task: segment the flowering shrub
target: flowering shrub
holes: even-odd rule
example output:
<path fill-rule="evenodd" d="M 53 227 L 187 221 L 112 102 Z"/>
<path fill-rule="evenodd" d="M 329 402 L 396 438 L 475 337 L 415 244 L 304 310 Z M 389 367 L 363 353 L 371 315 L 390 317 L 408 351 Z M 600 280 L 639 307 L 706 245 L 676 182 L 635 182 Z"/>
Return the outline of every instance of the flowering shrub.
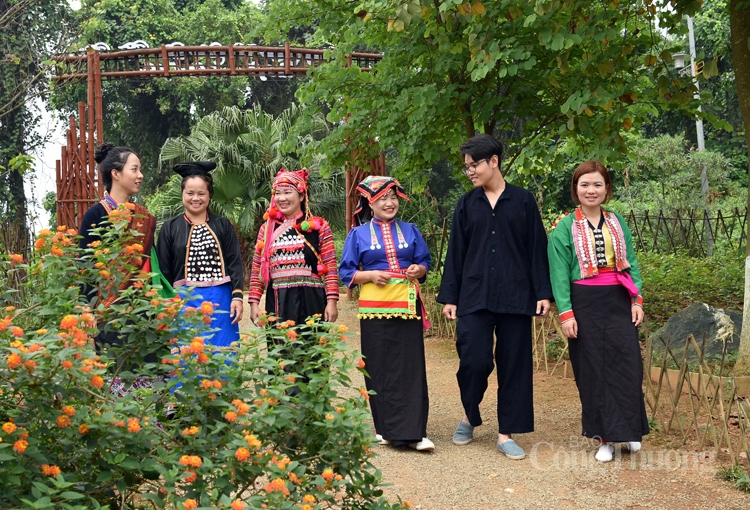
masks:
<path fill-rule="evenodd" d="M 178 297 L 169 301 L 159 298 L 147 275 L 135 273 L 134 284 L 117 292 L 142 253 L 136 233 L 127 230 L 128 211 L 123 210 L 97 244 L 81 254 L 73 230 L 42 231 L 30 261 L 14 255 L 2 257 L 0 275 L 22 282 L 21 289 L 3 285 L 4 310 L 0 318 L 0 508 L 254 508 L 287 509 L 354 508 L 393 509 L 408 506 L 407 502 L 388 503 L 379 488 L 380 474 L 370 462 L 372 444 L 365 390 L 351 389 L 348 371 L 358 366 L 359 356 L 344 344 L 345 327 L 325 323 L 315 316 L 300 326 L 263 314 L 260 327 L 226 350 L 214 348 L 206 341 L 215 307 L 206 301 L 198 308 L 185 307 Z M 129 340 L 124 345 L 95 350 L 92 339 L 105 325 Z M 94 303 L 116 296 L 110 307 L 88 305 L 91 289 L 103 289 Z M 121 396 L 111 391 L 148 379 Z"/>

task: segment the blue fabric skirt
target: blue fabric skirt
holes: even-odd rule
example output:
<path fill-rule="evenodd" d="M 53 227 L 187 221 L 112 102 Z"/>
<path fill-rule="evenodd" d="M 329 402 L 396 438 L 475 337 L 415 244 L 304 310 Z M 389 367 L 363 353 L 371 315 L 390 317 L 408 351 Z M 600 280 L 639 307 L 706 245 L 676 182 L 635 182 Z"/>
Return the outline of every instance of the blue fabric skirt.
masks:
<path fill-rule="evenodd" d="M 179 295 L 188 300 L 184 306 L 199 308 L 202 302 L 208 301 L 214 304 L 214 312 L 210 329 L 218 329 L 218 331 L 208 332 L 202 335 L 207 343 L 214 346 L 224 347 L 228 346 L 233 342 L 239 341 L 239 324 L 233 324 L 230 315 L 230 310 L 232 298 L 232 292 L 231 283 L 226 283 L 216 286 L 194 288 L 182 287 L 178 288 Z"/>

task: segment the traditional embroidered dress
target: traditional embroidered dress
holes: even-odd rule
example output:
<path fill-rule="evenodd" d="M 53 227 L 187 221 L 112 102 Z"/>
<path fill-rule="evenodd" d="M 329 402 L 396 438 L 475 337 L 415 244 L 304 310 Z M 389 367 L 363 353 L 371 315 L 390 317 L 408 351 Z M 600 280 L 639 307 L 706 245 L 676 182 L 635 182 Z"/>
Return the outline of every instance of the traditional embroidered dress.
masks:
<path fill-rule="evenodd" d="M 150 272 L 150 261 L 148 256 L 153 245 L 156 220 L 143 205 L 132 204 L 131 217 L 129 228 L 142 234 L 137 241 L 144 249 L 141 255 L 137 254 L 127 261 L 127 265 L 135 266 L 137 271 Z M 88 209 L 83 217 L 80 231 L 79 248 L 84 249 L 89 247 L 92 242 L 101 240 L 99 236 L 93 231 L 108 221 L 109 213 L 118 208 L 116 201 L 105 191 L 104 196 L 101 201 Z M 127 335 L 121 335 L 116 331 L 110 329 L 108 323 L 100 326 L 100 332 L 95 338 L 95 345 L 98 350 L 108 346 L 116 346 L 121 348 L 127 341 Z M 153 387 L 150 378 L 141 377 L 125 382 L 118 377 L 111 381 L 111 393 L 115 395 L 124 396 L 130 391 L 140 388 Z M 133 284 L 132 273 L 125 276 L 116 291 L 105 294 L 100 293 L 99 298 L 106 307 L 110 306 L 118 296 L 118 292 L 123 290 Z M 144 357 L 143 362 L 152 363 L 158 361 L 158 356 L 153 353 Z M 96 289 L 86 287 L 85 293 L 93 298 L 96 294 Z M 136 364 L 131 358 L 126 370 L 134 370 Z M 115 360 L 115 366 L 121 366 L 120 360 Z M 120 357 L 126 356 L 121 352 Z"/>
<path fill-rule="evenodd" d="M 383 288 L 371 282 L 363 284 L 360 291 L 359 310 L 361 337 L 361 348 L 370 377 L 365 379 L 366 389 L 376 391 L 369 400 L 376 432 L 395 445 L 404 445 L 421 441 L 426 435 L 429 407 L 424 350 L 423 331 L 429 324 L 419 294 L 419 283 L 408 281 L 404 275 L 407 268 L 415 263 L 429 269 L 431 262 L 430 252 L 421 234 L 415 225 L 397 220 L 384 221 L 374 218 L 368 222 L 351 230 L 344 244 L 339 273 L 344 284 L 351 288 L 357 271 L 383 271 L 392 274 L 390 282 Z M 386 177 L 369 177 L 357 188 L 364 196 L 355 214 L 359 215 L 367 209 L 365 201 L 373 201 L 393 187 L 402 198 L 407 198 L 397 181 Z"/>
<path fill-rule="evenodd" d="M 305 221 L 305 215 L 301 212 L 293 218 L 273 223 L 273 231 L 270 236 L 266 234 L 268 223 L 262 225 L 258 235 L 253 261 L 248 302 L 259 303 L 265 289 L 266 293 L 265 310 L 285 320 L 292 320 L 301 325 L 311 315 L 324 313 L 328 299 L 339 299 L 335 249 L 331 228 L 324 219 L 317 217 L 320 226 L 319 230 L 304 231 L 301 226 Z M 264 252 L 268 259 L 268 284 L 263 283 L 261 266 Z M 266 243 L 270 243 L 269 249 L 265 251 Z"/>
<path fill-rule="evenodd" d="M 143 235 L 135 241 L 143 246 L 143 251 L 139 254 L 135 254 L 127 261 L 127 265 L 135 266 L 137 271 L 150 272 L 150 262 L 149 255 L 153 246 L 156 221 L 155 217 L 149 213 L 145 207 L 139 204 L 130 203 L 131 219 L 128 226 L 129 230 L 134 230 Z M 80 231 L 79 248 L 86 249 L 91 243 L 101 238 L 92 231 L 108 221 L 109 213 L 118 208 L 118 203 L 105 191 L 104 196 L 99 203 L 95 204 L 87 210 L 83 217 Z M 103 302 L 107 307 L 117 298 L 117 291 L 101 297 Z M 123 278 L 118 291 L 128 288 L 134 281 L 129 277 Z"/>
<path fill-rule="evenodd" d="M 208 301 L 215 304 L 215 310 L 227 313 L 214 313 L 211 327 L 219 330 L 206 335 L 206 340 L 214 346 L 227 346 L 239 339 L 239 324 L 232 324 L 233 319 L 229 313 L 232 300 L 242 300 L 244 279 L 242 259 L 238 240 L 233 225 L 225 218 L 208 212 L 205 223 L 194 224 L 183 214 L 166 221 L 161 228 L 156 249 L 161 271 L 167 281 L 171 284 L 188 300 L 184 306 L 199 307 L 201 302 Z"/>
<path fill-rule="evenodd" d="M 250 288 L 248 299 L 249 303 L 258 303 L 266 290 L 265 310 L 285 320 L 292 320 L 299 325 L 315 314 L 324 314 L 328 299 L 338 300 L 339 295 L 335 248 L 331 228 L 324 218 L 311 215 L 308 206 L 308 173 L 305 169 L 292 172 L 281 169 L 273 182 L 271 205 L 266 214 L 266 221 L 259 230 L 252 265 Z M 275 193 L 279 188 L 290 188 L 302 195 L 302 210 L 293 218 L 287 218 L 276 208 Z"/>
<path fill-rule="evenodd" d="M 631 232 L 620 214 L 602 210 L 601 223 L 592 226 L 579 207 L 573 213 L 559 220 L 549 239 L 548 252 L 552 286 L 562 322 L 576 320 L 578 327 L 578 337 L 569 339 L 569 352 L 582 404 L 582 433 L 585 437 L 598 438 L 611 442 L 638 441 L 649 431 L 642 389 L 643 369 L 637 330 L 632 322 L 631 305 L 642 306 L 642 282 L 634 252 Z"/>

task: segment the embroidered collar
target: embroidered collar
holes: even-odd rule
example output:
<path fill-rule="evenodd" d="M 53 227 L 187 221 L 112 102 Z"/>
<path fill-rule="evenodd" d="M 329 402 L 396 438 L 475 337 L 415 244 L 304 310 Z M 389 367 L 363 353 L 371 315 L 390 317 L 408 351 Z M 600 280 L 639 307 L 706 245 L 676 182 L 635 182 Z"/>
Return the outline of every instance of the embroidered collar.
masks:
<path fill-rule="evenodd" d="M 589 221 L 579 206 L 574 212 L 575 216 L 572 226 L 573 241 L 580 267 L 582 278 L 594 277 L 598 272 L 595 240 L 593 231 L 589 226 Z M 603 219 L 609 231 L 615 256 L 616 271 L 620 271 L 630 267 L 627 257 L 627 249 L 622 228 L 616 216 L 601 207 Z"/>
<path fill-rule="evenodd" d="M 105 189 L 104 193 L 104 197 L 101 202 L 105 209 L 109 212 L 118 208 L 118 204 Z"/>
<path fill-rule="evenodd" d="M 397 233 L 398 247 L 400 249 L 405 249 L 408 245 L 401 230 L 399 223 L 395 221 L 395 218 L 385 222 L 374 217 L 373 219 L 369 224 L 371 241 L 370 250 L 381 249 L 382 247 L 378 240 L 375 230 L 374 225 L 378 224 L 381 230 L 381 234 L 386 245 L 385 250 L 387 255 L 392 255 L 392 251 L 395 253 L 393 244 L 391 231 L 392 225 L 394 225 Z"/>

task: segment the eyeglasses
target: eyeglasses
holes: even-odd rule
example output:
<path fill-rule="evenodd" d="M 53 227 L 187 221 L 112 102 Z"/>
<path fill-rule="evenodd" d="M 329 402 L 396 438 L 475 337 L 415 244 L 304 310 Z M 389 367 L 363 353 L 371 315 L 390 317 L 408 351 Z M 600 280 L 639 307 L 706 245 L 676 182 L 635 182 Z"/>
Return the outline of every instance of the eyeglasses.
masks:
<path fill-rule="evenodd" d="M 478 166 L 485 162 L 489 163 L 490 159 L 491 158 L 485 158 L 481 160 L 480 161 L 471 163 L 464 167 L 462 170 L 463 173 L 468 176 L 468 175 L 475 174 Z"/>

